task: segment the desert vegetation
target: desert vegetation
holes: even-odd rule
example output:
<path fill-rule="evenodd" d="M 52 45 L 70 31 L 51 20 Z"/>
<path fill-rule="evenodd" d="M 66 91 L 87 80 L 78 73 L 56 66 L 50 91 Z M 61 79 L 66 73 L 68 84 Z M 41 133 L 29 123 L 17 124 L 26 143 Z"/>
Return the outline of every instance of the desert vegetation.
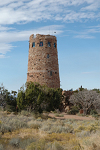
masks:
<path fill-rule="evenodd" d="M 74 91 L 65 98 L 65 102 L 69 104 L 70 110 L 66 114 L 71 114 L 90 117 L 90 116 L 96 118 L 93 120 L 89 119 L 89 120 L 64 119 L 60 119 L 63 115 L 60 111 L 61 111 L 62 102 L 64 98 L 64 95 L 62 95 L 62 89 L 50 89 L 45 86 L 41 86 L 37 83 L 27 83 L 25 90 L 22 86 L 18 92 L 15 91 L 9 92 L 5 89 L 3 85 L 1 85 L 0 90 L 0 150 L 100 150 L 100 121 L 99 117 L 100 103 L 100 90 L 98 89 L 89 90 L 81 88 L 77 91 Z M 54 117 L 50 117 L 49 113 L 54 113 Z M 83 110 L 83 114 L 80 114 L 80 110 Z M 55 118 L 58 117 L 59 119 Z"/>
<path fill-rule="evenodd" d="M 99 150 L 100 148 L 100 142 L 99 144 L 100 136 L 100 120 L 95 120 L 87 121 L 81 120 L 81 121 L 73 119 L 65 119 L 63 120 L 59 119 L 51 118 L 47 115 L 30 113 L 26 111 L 22 111 L 16 115 L 13 113 L 6 114 L 8 113 L 5 111 L 0 111 L 0 150 L 18 150 L 16 149 L 25 150 L 84 150 L 89 150 L 87 149 L 94 150 Z"/>

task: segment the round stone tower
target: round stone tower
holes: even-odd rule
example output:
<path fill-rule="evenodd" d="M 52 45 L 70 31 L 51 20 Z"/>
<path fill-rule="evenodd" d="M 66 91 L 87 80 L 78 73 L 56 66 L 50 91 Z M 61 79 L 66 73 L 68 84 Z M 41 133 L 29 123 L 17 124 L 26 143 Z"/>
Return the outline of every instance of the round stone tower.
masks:
<path fill-rule="evenodd" d="M 58 63 L 57 45 L 57 41 L 55 36 L 49 35 L 44 35 L 36 34 L 36 36 L 35 37 L 33 33 L 30 37 L 29 44 L 29 48 L 28 65 L 27 82 L 31 81 L 33 82 L 37 82 L 42 85 L 44 85 L 44 84 L 51 88 L 60 88 L 59 68 Z"/>

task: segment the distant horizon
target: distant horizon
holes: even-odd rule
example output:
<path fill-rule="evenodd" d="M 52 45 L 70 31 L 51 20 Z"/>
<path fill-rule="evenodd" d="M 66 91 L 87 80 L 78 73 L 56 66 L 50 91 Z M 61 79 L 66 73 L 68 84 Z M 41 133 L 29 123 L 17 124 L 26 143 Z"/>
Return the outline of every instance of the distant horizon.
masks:
<path fill-rule="evenodd" d="M 18 92 L 23 85 L 24 87 L 24 91 L 26 89 L 25 86 L 26 83 L 24 84 L 20 87 L 19 88 L 17 91 L 12 89 L 12 90 L 7 89 L 3 83 L 3 85 L 6 90 L 8 90 L 8 92 L 12 93 L 10 92 L 15 91 L 18 93 Z M 79 92 L 79 90 L 81 87 L 81 86 L 79 87 L 78 87 L 75 89 L 72 88 L 70 89 L 65 90 L 67 89 L 63 89 L 60 87 L 63 91 L 74 91 L 78 90 Z M 95 90 L 95 89 L 100 91 L 100 88 L 96 88 L 90 89 L 87 88 L 82 86 L 82 88 L 84 89 L 91 90 Z M 34 82 L 33 81 L 33 83 L 34 83 Z M 0 82 L 0 84 L 1 84 L 1 83 Z"/>

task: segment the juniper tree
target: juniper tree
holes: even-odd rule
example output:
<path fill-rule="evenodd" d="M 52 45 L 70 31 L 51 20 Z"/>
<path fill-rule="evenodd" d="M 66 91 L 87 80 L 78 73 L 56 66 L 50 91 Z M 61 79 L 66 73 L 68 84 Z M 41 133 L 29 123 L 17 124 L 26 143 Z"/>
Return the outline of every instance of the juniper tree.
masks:
<path fill-rule="evenodd" d="M 100 94 L 95 91 L 91 90 L 84 90 L 82 91 L 77 92 L 79 93 L 75 93 L 71 96 L 69 100 L 70 102 L 71 103 L 75 105 L 79 105 L 80 104 L 83 110 L 84 115 L 86 115 L 88 110 L 89 110 L 89 107 L 90 109 L 93 105 L 96 109 L 97 105 L 100 109 Z"/>

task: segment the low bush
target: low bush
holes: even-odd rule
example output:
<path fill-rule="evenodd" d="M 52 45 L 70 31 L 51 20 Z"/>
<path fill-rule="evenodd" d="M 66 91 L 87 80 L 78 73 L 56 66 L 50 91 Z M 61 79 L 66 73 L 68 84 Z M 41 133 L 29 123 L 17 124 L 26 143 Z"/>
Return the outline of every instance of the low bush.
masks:
<path fill-rule="evenodd" d="M 2 124 L 0 128 L 0 132 L 3 134 L 7 132 L 12 132 L 12 129 L 10 125 L 6 124 Z"/>
<path fill-rule="evenodd" d="M 12 138 L 9 142 L 9 144 L 13 146 L 14 147 L 15 147 L 19 148 L 20 140 L 19 138 Z"/>
<path fill-rule="evenodd" d="M 50 143 L 50 142 L 45 145 L 45 150 L 64 150 L 63 146 L 57 141 L 52 142 L 54 143 Z"/>
<path fill-rule="evenodd" d="M 86 131 L 82 130 L 84 131 L 78 132 L 77 131 L 76 136 L 81 138 L 88 137 L 89 137 L 91 133 L 89 132 L 91 131 Z"/>
<path fill-rule="evenodd" d="M 65 134 L 67 133 L 51 133 L 53 134 L 49 134 L 49 135 L 45 137 L 45 140 L 48 142 L 61 141 L 66 141 L 66 143 L 73 139 L 74 137 L 75 139 L 75 135 L 73 135 L 70 133 Z"/>
<path fill-rule="evenodd" d="M 95 124 L 92 124 L 87 127 L 87 131 L 90 131 L 90 133 L 93 132 L 95 133 L 98 128 L 99 127 L 95 126 Z"/>
<path fill-rule="evenodd" d="M 97 120 L 99 119 L 99 115 L 98 114 L 94 114 L 91 116 L 95 118 L 95 120 Z"/>
<path fill-rule="evenodd" d="M 91 148 L 90 146 L 90 150 L 100 150 L 100 146 L 93 142 Z"/>
<path fill-rule="evenodd" d="M 0 150 L 4 150 L 3 146 L 4 145 L 0 144 Z"/>
<path fill-rule="evenodd" d="M 91 110 L 90 113 L 90 115 L 93 115 L 98 114 L 96 110 Z"/>
<path fill-rule="evenodd" d="M 55 114 L 55 117 L 64 117 L 64 115 L 60 114 Z"/>
<path fill-rule="evenodd" d="M 32 119 L 29 123 L 28 121 L 28 127 L 30 128 L 39 129 L 41 125 L 42 124 L 37 121 L 32 121 Z"/>
<path fill-rule="evenodd" d="M 7 132 L 11 132 L 17 129 L 23 128 L 27 127 L 27 123 L 26 120 L 28 119 L 23 120 L 25 119 L 21 117 L 21 119 L 19 115 L 19 117 L 17 116 L 8 116 L 10 117 L 7 116 L 5 117 L 1 117 L 0 120 L 1 118 L 0 128 L 0 132 L 2 132 L 2 134 L 6 133 Z"/>
<path fill-rule="evenodd" d="M 27 111 L 23 110 L 21 111 L 21 115 L 28 116 L 31 114 Z"/>
<path fill-rule="evenodd" d="M 37 141 L 36 140 L 35 138 L 24 138 L 26 139 L 21 139 L 20 144 L 19 142 L 19 147 L 25 150 L 27 146 L 28 146 L 32 143 Z"/>
<path fill-rule="evenodd" d="M 29 146 L 27 146 L 26 150 L 47 150 L 45 149 L 46 141 L 44 139 L 40 139 L 40 140 L 36 142 L 32 142 Z"/>
<path fill-rule="evenodd" d="M 69 110 L 68 114 L 76 115 L 79 111 L 79 108 L 76 106 L 72 106 L 70 112 Z"/>

